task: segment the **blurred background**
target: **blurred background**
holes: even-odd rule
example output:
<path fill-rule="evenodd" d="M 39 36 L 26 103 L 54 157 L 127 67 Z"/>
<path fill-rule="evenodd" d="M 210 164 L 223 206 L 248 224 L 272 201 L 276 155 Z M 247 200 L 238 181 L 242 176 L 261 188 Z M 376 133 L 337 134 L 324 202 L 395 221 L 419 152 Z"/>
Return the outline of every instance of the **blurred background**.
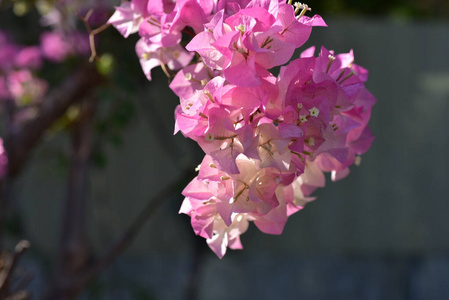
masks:
<path fill-rule="evenodd" d="M 64 251 L 64 232 L 75 236 L 71 250 L 86 265 L 105 262 L 83 287 L 76 299 L 391 299 L 417 300 L 449 298 L 449 134 L 446 114 L 449 109 L 449 2 L 441 0 L 425 1 L 378 1 L 326 0 L 307 3 L 328 23 L 328 28 L 314 28 L 310 40 L 299 50 L 322 45 L 339 53 L 354 50 L 356 63 L 370 70 L 367 87 L 379 99 L 372 112 L 370 126 L 376 139 L 358 167 L 353 166 L 348 177 L 338 182 L 331 182 L 328 176 L 326 188 L 314 192 L 318 199 L 290 218 L 281 237 L 262 234 L 253 225 L 242 237 L 243 251 L 229 251 L 221 261 L 208 248 L 204 240 L 195 236 L 187 216 L 177 214 L 183 198 L 180 193 L 185 185 L 195 175 L 190 170 L 200 163 L 203 155 L 196 144 L 180 135 L 173 136 L 173 112 L 179 100 L 168 88 L 168 80 L 160 69 L 153 69 L 153 81 L 147 82 L 134 51 L 137 36 L 124 39 L 111 27 L 96 36 L 98 58 L 95 72 L 107 78 L 106 82 L 95 77 L 81 86 L 86 99 L 95 99 L 95 107 L 90 107 L 85 100 L 71 103 L 39 137 L 16 172 L 8 177 L 8 205 L 1 237 L 5 249 L 12 250 L 19 240 L 26 239 L 32 245 L 19 259 L 15 280 L 24 281 L 34 300 L 55 292 L 50 288 L 57 277 L 75 278 L 78 274 L 77 265 L 70 274 L 59 271 Z M 50 23 L 43 27 L 41 14 L 52 1 L 0 1 L 0 27 L 17 45 L 38 45 L 44 31 L 55 30 Z M 48 90 L 41 99 L 66 97 L 71 91 L 67 82 L 76 82 L 76 72 L 87 65 L 90 52 L 81 50 L 62 62 L 49 60 L 37 73 L 48 82 Z M 85 16 L 92 4 L 95 9 L 95 29 L 105 22 L 119 1 L 98 1 L 79 5 L 73 0 L 73 9 L 81 7 L 80 15 Z M 25 120 L 33 120 L 39 111 L 33 105 L 21 103 L 16 110 L 28 110 Z M 64 221 L 81 211 L 83 222 L 71 229 L 63 226 Z M 82 204 L 66 207 L 73 190 L 82 191 Z M 86 27 L 79 20 L 73 28 L 87 35 Z M 8 124 L 8 108 L 3 107 L 2 124 Z M 7 125 L 2 125 L 3 139 L 7 141 Z M 102 253 L 111 254 L 111 260 L 101 261 Z M 125 231 L 130 241 L 118 240 Z M 88 174 L 75 184 L 78 173 Z M 119 245 L 116 252 L 109 252 L 111 245 Z M 81 137 L 85 132 L 91 137 L 86 140 Z"/>

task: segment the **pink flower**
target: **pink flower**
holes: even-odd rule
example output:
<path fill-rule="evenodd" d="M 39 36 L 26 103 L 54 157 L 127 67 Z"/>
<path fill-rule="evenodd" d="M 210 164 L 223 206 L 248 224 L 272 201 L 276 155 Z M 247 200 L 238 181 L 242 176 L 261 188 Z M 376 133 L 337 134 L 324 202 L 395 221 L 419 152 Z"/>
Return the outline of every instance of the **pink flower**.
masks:
<path fill-rule="evenodd" d="M 36 46 L 31 46 L 33 47 L 27 47 L 20 50 L 17 54 L 15 58 L 15 65 L 20 68 L 24 68 L 39 69 L 42 65 L 43 64 L 42 60 L 42 56 L 40 48 Z"/>
<path fill-rule="evenodd" d="M 141 3 L 136 4 L 135 2 L 140 2 L 138 1 L 130 1 L 132 2 L 125 1 L 127 2 L 122 2 L 120 6 L 116 8 L 114 13 L 107 22 L 113 25 L 126 39 L 130 34 L 138 32 L 139 27 L 143 20 L 142 9 Z"/>
<path fill-rule="evenodd" d="M 4 148 L 3 143 L 3 141 L 0 137 L 0 179 L 4 178 L 5 174 L 6 175 L 8 168 L 8 159 L 7 154 Z"/>
<path fill-rule="evenodd" d="M 214 77 L 219 75 L 215 72 L 211 72 L 207 69 L 203 63 L 198 63 L 187 66 L 181 69 L 176 75 L 170 84 L 170 88 L 176 95 L 182 99 L 188 99 L 194 96 L 195 92 L 202 90 L 204 86 Z"/>
<path fill-rule="evenodd" d="M 45 32 L 41 34 L 40 39 L 40 48 L 42 56 L 47 59 L 54 62 L 61 62 L 65 60 L 69 55 L 84 55 L 90 53 L 90 48 L 87 35 L 83 33 L 78 32 L 74 31 L 66 34 L 61 32 Z"/>
<path fill-rule="evenodd" d="M 61 34 L 54 32 L 43 32 L 40 38 L 41 50 L 44 57 L 52 61 L 56 62 L 60 62 L 64 60 L 71 53 L 72 49 L 71 45 L 67 42 Z"/>
<path fill-rule="evenodd" d="M 324 172 L 331 172 L 332 181 L 341 179 L 349 174 L 349 166 L 360 161 L 359 155 L 365 153 L 374 139 L 367 125 L 375 99 L 363 86 L 368 76 L 367 70 L 355 64 L 352 52 L 337 55 L 323 47 L 318 57 L 313 56 L 315 48 L 306 49 L 299 58 L 282 67 L 277 78 L 269 70 L 287 63 L 296 49 L 304 44 L 309 37 L 313 26 L 327 26 L 320 16 L 304 16 L 309 9 L 304 3 L 293 5 L 277 0 L 181 0 L 174 2 L 170 0 L 135 0 L 119 6 L 110 21 L 125 37 L 137 31 L 141 37 L 136 46 L 136 51 L 145 74 L 151 81 L 151 70 L 156 66 L 179 71 L 169 86 L 181 100 L 175 112 L 175 130 L 196 141 L 206 154 L 200 166 L 198 176 L 183 190 L 184 200 L 179 213 L 189 214 L 194 232 L 206 239 L 210 248 L 221 258 L 228 248 L 241 249 L 240 235 L 245 232 L 251 220 L 264 233 L 281 234 L 289 216 L 300 210 L 314 198 L 309 196 L 318 188 L 326 186 Z M 189 65 L 194 51 L 200 55 L 195 64 Z"/>
<path fill-rule="evenodd" d="M 15 58 L 16 54 L 20 51 L 19 47 L 15 45 L 7 43 L 6 45 L 0 45 L 0 71 L 4 70 L 8 71 L 14 67 Z"/>
<path fill-rule="evenodd" d="M 146 43 L 144 39 L 140 39 L 136 45 L 136 52 L 138 56 L 144 73 L 149 80 L 151 80 L 151 70 L 155 67 L 163 64 L 164 65 L 173 70 L 180 69 L 188 64 L 191 60 L 194 54 L 193 53 L 189 53 L 183 49 L 180 45 L 176 45 L 170 48 L 162 47 L 156 44 L 150 44 Z"/>
<path fill-rule="evenodd" d="M 11 96 L 8 87 L 7 82 L 5 77 L 1 76 L 0 77 L 0 100 L 10 100 Z"/>
<path fill-rule="evenodd" d="M 203 25 L 207 20 L 206 15 L 203 10 L 203 8 L 196 0 L 183 0 L 181 1 L 177 1 L 175 6 L 170 13 L 164 13 L 160 11 L 162 3 L 157 1 L 151 4 L 152 11 L 153 9 L 155 14 L 150 14 L 140 26 L 139 31 L 139 35 L 147 40 L 148 43 L 157 44 L 162 47 L 171 47 L 180 42 L 182 35 L 183 28 L 190 27 L 195 32 L 203 31 Z"/>
<path fill-rule="evenodd" d="M 246 8 L 241 10 L 230 16 L 226 16 L 223 10 L 217 13 L 205 27 L 206 30 L 196 35 L 187 46 L 188 51 L 197 51 L 209 67 L 223 70 L 224 76 L 229 82 L 243 86 L 259 86 L 261 83 L 260 79 L 262 70 L 266 70 L 285 63 L 290 59 L 295 49 L 304 43 L 310 34 L 311 26 L 320 26 L 325 25 L 319 17 L 303 20 L 304 17 L 297 19 L 291 5 L 281 4 L 276 0 L 268 1 L 255 1 L 249 3 Z"/>
<path fill-rule="evenodd" d="M 214 227 L 213 236 L 206 240 L 209 246 L 219 258 L 222 258 L 225 254 L 228 247 L 235 250 L 238 249 L 242 249 L 243 247 L 240 240 L 240 235 L 244 233 L 247 229 L 249 224 L 247 219 L 245 215 L 239 214 L 235 216 L 233 223 L 229 226 L 226 226 L 223 221 L 218 218 L 214 220 Z"/>
<path fill-rule="evenodd" d="M 16 101 L 19 106 L 39 102 L 44 94 L 47 92 L 48 86 L 47 82 L 39 78 L 33 76 L 30 71 L 26 70 L 21 70 L 12 72 L 8 75 L 6 83 L 8 91 L 12 98 Z"/>

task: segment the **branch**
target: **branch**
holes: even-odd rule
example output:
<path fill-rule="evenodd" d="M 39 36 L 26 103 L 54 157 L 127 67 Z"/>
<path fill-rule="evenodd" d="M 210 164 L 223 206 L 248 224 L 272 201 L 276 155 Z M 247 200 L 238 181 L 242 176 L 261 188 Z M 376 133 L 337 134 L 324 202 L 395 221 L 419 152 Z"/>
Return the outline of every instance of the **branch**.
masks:
<path fill-rule="evenodd" d="M 190 168 L 184 171 L 177 179 L 165 187 L 157 194 L 150 199 L 145 207 L 137 216 L 128 228 L 100 259 L 93 265 L 82 280 L 83 286 L 87 283 L 107 267 L 130 245 L 142 228 L 162 203 L 174 193 L 180 189 L 178 188 L 196 175 L 194 168 Z"/>
<path fill-rule="evenodd" d="M 78 294 L 102 271 L 106 268 L 120 255 L 129 247 L 142 228 L 163 202 L 179 189 L 179 187 L 183 185 L 194 176 L 196 175 L 192 167 L 185 171 L 174 181 L 165 187 L 149 200 L 147 204 L 130 225 L 117 240 L 92 266 L 87 268 L 76 277 L 68 278 L 60 283 L 59 289 L 55 289 L 47 292 L 43 299 L 53 300 L 54 299 L 73 299 Z M 66 295 L 70 294 L 71 298 L 62 298 L 58 295 Z"/>
<path fill-rule="evenodd" d="M 73 75 L 68 78 L 56 89 L 51 92 L 47 97 L 42 100 L 42 105 L 35 117 L 29 120 L 6 137 L 5 146 L 9 156 L 9 174 L 14 177 L 20 172 L 26 159 L 33 148 L 41 138 L 45 132 L 57 119 L 61 117 L 72 104 L 80 101 L 92 92 L 93 89 L 99 85 L 104 83 L 105 79 L 98 73 L 93 65 L 83 65 Z"/>
<path fill-rule="evenodd" d="M 67 194 L 62 206 L 60 241 L 58 254 L 56 257 L 52 283 L 47 293 L 54 299 L 71 299 L 75 297 L 73 289 L 67 289 L 67 283 L 78 275 L 83 274 L 88 266 L 90 252 L 86 229 L 86 213 L 87 189 L 89 161 L 93 143 L 93 135 L 96 107 L 96 99 L 86 98 L 80 104 L 80 114 L 79 118 L 72 126 L 71 138 L 72 140 L 72 152 L 70 158 L 70 164 L 67 188 Z"/>
<path fill-rule="evenodd" d="M 83 22 L 89 34 L 89 43 L 91 51 L 91 55 L 89 59 L 89 62 L 93 62 L 97 57 L 97 55 L 95 43 L 95 35 L 99 34 L 100 33 L 112 25 L 110 23 L 106 23 L 95 29 L 92 29 L 88 21 L 91 16 L 93 12 L 93 9 L 90 9 L 87 13 L 85 17 L 80 17 L 82 16 L 78 15 L 79 19 Z"/>
<path fill-rule="evenodd" d="M 30 247 L 29 241 L 23 240 L 16 245 L 15 250 L 13 254 L 4 253 L 5 258 L 4 259 L 4 265 L 3 269 L 0 274 L 0 296 L 2 299 L 8 295 L 10 291 L 10 282 L 11 276 L 20 257 L 26 249 Z"/>

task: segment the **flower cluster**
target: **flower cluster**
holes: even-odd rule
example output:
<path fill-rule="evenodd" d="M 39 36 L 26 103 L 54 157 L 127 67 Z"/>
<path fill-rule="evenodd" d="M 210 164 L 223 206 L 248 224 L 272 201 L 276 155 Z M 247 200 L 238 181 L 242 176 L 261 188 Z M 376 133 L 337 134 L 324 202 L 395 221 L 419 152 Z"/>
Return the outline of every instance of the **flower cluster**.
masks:
<path fill-rule="evenodd" d="M 42 98 L 48 90 L 49 85 L 47 81 L 39 77 L 39 72 L 43 67 L 45 60 L 58 63 L 64 60 L 71 55 L 87 54 L 89 51 L 87 37 L 78 32 L 73 32 L 70 34 L 64 34 L 61 32 L 43 32 L 40 37 L 40 45 L 25 46 L 14 43 L 6 32 L 0 31 L 0 112 L 8 115 L 7 119 L 9 128 L 6 130 L 11 130 L 19 124 L 35 116 L 38 107 L 41 103 Z M 3 139 L 0 138 L 0 180 L 6 175 L 8 159 L 7 154 L 3 146 Z"/>
<path fill-rule="evenodd" d="M 309 17 L 304 14 L 309 10 L 308 5 L 285 3 L 281 0 L 204 0 L 158 1 L 132 0 L 119 6 L 109 21 L 126 37 L 137 31 L 141 37 L 135 48 L 147 78 L 151 80 L 151 69 L 157 65 L 179 71 L 169 86 L 181 100 L 175 112 L 176 121 L 175 130 L 196 141 L 206 154 L 198 169 L 198 176 L 182 191 L 185 197 L 180 212 L 189 215 L 195 233 L 205 238 L 211 249 L 221 258 L 228 248 L 241 249 L 240 235 L 246 231 L 251 220 L 263 233 L 281 234 L 289 215 L 302 209 L 305 204 L 314 199 L 311 195 L 314 190 L 325 185 L 324 172 L 332 172 L 332 181 L 348 176 L 350 165 L 360 163 L 360 155 L 366 152 L 374 139 L 367 125 L 375 99 L 364 85 L 369 72 L 354 63 L 353 53 L 337 54 L 322 47 L 316 58 L 314 48 L 306 49 L 300 57 L 290 62 L 295 50 L 307 41 L 313 26 L 327 26 L 319 15 Z M 278 76 L 273 75 L 269 69 L 282 65 Z M 183 48 L 184 36 L 190 34 L 191 38 Z M 195 52 L 200 56 L 196 62 L 191 62 Z"/>
<path fill-rule="evenodd" d="M 34 75 L 33 71 L 40 69 L 43 63 L 42 56 L 42 52 L 40 48 L 36 46 L 30 46 L 26 47 L 17 45 L 10 41 L 6 33 L 0 32 L 0 100 L 5 100 L 9 99 L 14 100 L 19 104 L 29 102 L 30 98 L 39 99 L 44 94 L 47 88 L 47 83 Z"/>
<path fill-rule="evenodd" d="M 40 45 L 26 46 L 18 45 L 11 41 L 7 34 L 0 31 L 0 100 L 13 100 L 17 106 L 22 106 L 38 102 L 46 92 L 48 88 L 47 82 L 35 75 L 43 67 L 44 59 L 55 62 L 60 62 L 66 59 L 70 55 L 88 53 L 89 49 L 87 38 L 79 33 L 74 33 L 70 36 L 55 32 L 43 32 L 40 38 Z"/>
<path fill-rule="evenodd" d="M 0 138 L 0 180 L 4 178 L 7 172 L 8 159 L 7 154 L 4 148 L 3 143 L 3 139 Z"/>

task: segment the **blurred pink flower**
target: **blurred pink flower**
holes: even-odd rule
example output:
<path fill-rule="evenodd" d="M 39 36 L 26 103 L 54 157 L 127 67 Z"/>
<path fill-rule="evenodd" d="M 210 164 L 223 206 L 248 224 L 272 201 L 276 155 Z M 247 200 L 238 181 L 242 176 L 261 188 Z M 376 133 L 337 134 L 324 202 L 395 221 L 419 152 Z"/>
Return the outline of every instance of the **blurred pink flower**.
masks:
<path fill-rule="evenodd" d="M 1 179 L 6 175 L 8 166 L 8 159 L 7 154 L 4 148 L 3 143 L 3 139 L 0 138 L 0 179 Z"/>
<path fill-rule="evenodd" d="M 15 58 L 15 65 L 20 68 L 23 68 L 38 69 L 42 66 L 43 62 L 42 61 L 42 56 L 40 48 L 36 46 L 32 46 L 30 47 L 26 47 L 20 50 L 17 54 Z"/>
<path fill-rule="evenodd" d="M 64 38 L 61 34 L 54 32 L 43 32 L 40 38 L 40 46 L 44 57 L 49 60 L 55 62 L 62 62 L 68 56 L 71 51 L 71 46 Z"/>
<path fill-rule="evenodd" d="M 32 75 L 32 73 L 28 70 L 18 70 L 10 73 L 7 78 L 7 87 L 11 96 L 16 102 L 18 106 L 39 102 L 44 94 L 47 92 L 48 86 L 47 82 L 43 80 Z"/>
<path fill-rule="evenodd" d="M 45 32 L 41 35 L 40 40 L 40 46 L 43 56 L 47 59 L 54 62 L 61 62 L 65 60 L 69 55 L 84 55 L 89 53 L 90 49 L 89 45 L 88 36 L 85 34 L 75 31 L 65 35 L 59 32 Z"/>

